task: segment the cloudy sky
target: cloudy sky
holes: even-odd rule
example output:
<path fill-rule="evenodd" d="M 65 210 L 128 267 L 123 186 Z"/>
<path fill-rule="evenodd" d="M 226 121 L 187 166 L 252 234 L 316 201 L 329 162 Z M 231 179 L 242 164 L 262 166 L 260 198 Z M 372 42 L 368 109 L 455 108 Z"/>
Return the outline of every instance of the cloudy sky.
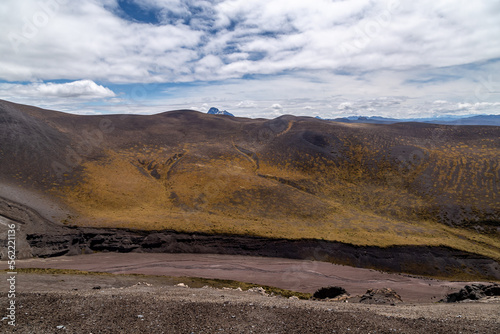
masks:
<path fill-rule="evenodd" d="M 227 110 L 239 116 L 272 118 L 284 114 L 332 117 L 359 115 L 407 118 L 447 115 L 500 114 L 500 1 L 430 0 L 390 0 L 384 1 L 362 0 L 123 0 L 1 0 L 0 5 L 0 99 L 82 114 L 105 113 L 153 113 L 176 109 L 191 109 L 206 111 L 212 106 Z"/>

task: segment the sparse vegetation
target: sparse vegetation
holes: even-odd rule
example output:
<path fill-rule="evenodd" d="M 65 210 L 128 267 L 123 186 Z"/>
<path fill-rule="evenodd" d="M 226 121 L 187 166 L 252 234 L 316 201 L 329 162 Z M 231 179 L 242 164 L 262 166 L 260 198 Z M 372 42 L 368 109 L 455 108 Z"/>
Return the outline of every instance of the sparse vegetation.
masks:
<path fill-rule="evenodd" d="M 105 159 L 84 162 L 83 181 L 77 186 L 66 187 L 61 194 L 67 202 L 81 213 L 80 225 L 111 227 L 126 227 L 151 230 L 171 229 L 188 232 L 224 233 L 295 239 L 308 238 L 338 241 L 358 245 L 372 245 L 384 247 L 395 245 L 417 245 L 446 246 L 500 259 L 500 241 L 494 224 L 483 230 L 473 227 L 483 221 L 499 221 L 498 194 L 499 166 L 494 157 L 498 150 L 486 141 L 480 146 L 452 140 L 444 128 L 442 136 L 428 148 L 425 140 L 410 135 L 386 136 L 367 126 L 357 129 L 335 126 L 335 140 L 330 142 L 326 133 L 320 141 L 331 153 L 305 148 L 288 146 L 288 142 L 298 135 L 293 126 L 286 133 L 275 138 L 256 150 L 244 149 L 245 141 L 227 146 L 211 142 L 185 145 L 181 148 L 143 145 L 119 151 L 108 151 Z"/>

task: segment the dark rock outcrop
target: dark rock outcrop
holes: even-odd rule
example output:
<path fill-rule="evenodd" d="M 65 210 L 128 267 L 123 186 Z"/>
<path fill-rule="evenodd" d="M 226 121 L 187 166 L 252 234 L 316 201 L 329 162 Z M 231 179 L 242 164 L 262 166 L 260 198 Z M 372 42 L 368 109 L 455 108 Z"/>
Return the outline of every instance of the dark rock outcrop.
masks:
<path fill-rule="evenodd" d="M 441 302 L 446 302 L 450 303 L 463 301 L 468 300 L 479 300 L 486 297 L 496 296 L 500 296 L 500 285 L 496 284 L 489 285 L 479 284 L 470 284 L 472 285 L 467 285 L 458 292 L 452 293 L 447 295 L 446 299 L 441 300 Z"/>
<path fill-rule="evenodd" d="M 335 286 L 332 286 L 328 287 L 324 287 L 317 290 L 313 295 L 314 298 L 320 299 L 335 298 L 344 295 L 349 295 L 345 289 L 341 287 Z"/>

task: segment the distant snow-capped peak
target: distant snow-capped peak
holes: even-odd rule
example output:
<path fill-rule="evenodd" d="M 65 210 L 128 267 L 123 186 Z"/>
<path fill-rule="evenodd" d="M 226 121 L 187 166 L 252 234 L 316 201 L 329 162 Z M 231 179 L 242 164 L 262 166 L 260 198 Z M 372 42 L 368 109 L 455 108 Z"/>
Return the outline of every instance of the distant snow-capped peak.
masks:
<path fill-rule="evenodd" d="M 217 108 L 213 107 L 211 107 L 207 113 L 207 114 L 222 115 L 233 116 L 234 118 L 234 115 L 230 113 L 225 110 L 222 111 Z"/>

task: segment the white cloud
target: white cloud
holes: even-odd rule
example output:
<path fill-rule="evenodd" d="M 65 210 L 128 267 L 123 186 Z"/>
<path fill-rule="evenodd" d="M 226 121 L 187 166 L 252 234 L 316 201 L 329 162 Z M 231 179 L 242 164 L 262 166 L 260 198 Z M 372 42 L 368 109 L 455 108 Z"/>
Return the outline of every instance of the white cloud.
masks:
<path fill-rule="evenodd" d="M 90 80 L 81 80 L 72 82 L 60 84 L 51 83 L 43 84 L 36 84 L 32 86 L 37 90 L 43 95 L 62 97 L 79 97 L 102 98 L 112 97 L 116 95 L 108 88 L 98 85 L 94 82 Z"/>
<path fill-rule="evenodd" d="M 192 107 L 191 109 L 202 111 L 206 111 L 205 112 L 209 110 L 210 107 L 209 106 L 207 103 L 203 103 L 201 107 L 200 108 Z"/>
<path fill-rule="evenodd" d="M 80 80 L 66 83 L 40 83 L 22 84 L 0 83 L 0 99 L 8 100 L 14 102 L 32 105 L 45 108 L 71 112 L 82 114 L 95 114 L 101 112 L 92 107 L 86 107 L 85 104 L 89 102 L 114 103 L 120 103 L 122 102 L 111 89 L 97 84 L 90 80 Z"/>
<path fill-rule="evenodd" d="M 352 109 L 352 103 L 350 102 L 342 102 L 344 103 L 340 103 L 337 108 L 339 110 L 348 110 Z"/>
<path fill-rule="evenodd" d="M 283 111 L 283 107 L 279 104 L 273 104 L 271 107 L 272 109 L 281 111 L 282 109 Z"/>
<path fill-rule="evenodd" d="M 465 114 L 470 113 L 474 113 L 480 111 L 486 110 L 490 110 L 493 108 L 498 107 L 500 106 L 500 102 L 491 103 L 487 102 L 478 102 L 476 103 L 458 103 L 457 106 L 457 111 L 465 111 Z"/>
<path fill-rule="evenodd" d="M 241 101 L 236 104 L 236 107 L 241 108 L 254 108 L 258 106 L 256 102 L 254 101 L 248 100 L 244 100 L 246 101 Z"/>
<path fill-rule="evenodd" d="M 65 79 L 79 80 L 83 77 L 93 80 L 104 80 L 112 82 L 140 82 L 171 81 L 191 71 L 185 63 L 197 58 L 196 47 L 202 34 L 182 24 L 174 25 L 155 25 L 133 22 L 122 19 L 96 1 L 69 1 L 64 5 L 59 5 L 50 17 L 42 8 L 39 1 L 29 0 L 25 1 L 1 1 L 0 11 L 10 13 L 0 21 L 0 30 L 8 33 L 0 35 L 0 52 L 2 56 L 0 63 L 0 79 L 11 81 L 21 81 Z M 46 15 L 48 21 L 42 25 L 37 24 L 37 15 Z"/>
<path fill-rule="evenodd" d="M 155 11 L 162 24 L 156 25 L 126 20 L 116 15 L 117 3 L 110 0 L 105 3 L 94 0 L 74 2 L 51 0 L 40 1 L 32 0 L 21 1 L 5 0 L 0 5 L 1 10 L 9 13 L 0 23 L 0 31 L 8 32 L 0 37 L 0 52 L 3 56 L 0 62 L 0 78 L 11 81 L 27 80 L 80 79 L 82 75 L 93 80 L 109 80 L 113 82 L 138 82 L 208 80 L 235 78 L 247 73 L 271 74 L 287 70 L 333 70 L 346 67 L 358 70 L 395 69 L 409 69 L 421 66 L 451 66 L 494 58 L 500 56 L 500 43 L 492 42 L 498 39 L 500 16 L 499 4 L 487 1 L 469 2 L 442 1 L 437 3 L 430 0 L 414 2 L 354 0 L 347 2 L 335 2 L 324 0 L 301 1 L 279 0 L 222 0 L 213 5 L 205 1 L 155 0 L 135 0 L 143 8 Z M 190 25 L 186 25 L 184 19 L 191 19 Z M 48 7 L 41 3 L 52 3 Z"/>
<path fill-rule="evenodd" d="M 38 98 L 49 97 L 65 98 L 67 97 L 89 99 L 97 99 L 114 97 L 115 93 L 111 90 L 90 80 L 80 80 L 78 81 L 58 84 L 56 83 L 33 83 L 28 85 L 14 84 L 0 84 L 0 94 L 3 96 L 11 96 L 20 95 L 28 97 L 34 97 Z"/>
<path fill-rule="evenodd" d="M 165 106 L 179 107 L 212 103 L 240 110 L 248 116 L 284 110 L 291 113 L 307 113 L 312 109 L 324 116 L 350 112 L 386 114 L 399 117 L 407 115 L 455 112 L 498 112 L 500 78 L 491 75 L 500 72 L 500 45 L 498 37 L 500 30 L 500 3 L 486 0 L 480 1 L 424 0 L 416 2 L 392 0 L 382 1 L 361 0 L 343 1 L 317 0 L 220 0 L 213 2 L 202 0 L 131 0 L 145 11 L 153 12 L 158 21 L 152 24 L 125 15 L 116 0 L 84 0 L 80 1 L 54 0 L 2 0 L 0 4 L 0 12 L 7 13 L 0 22 L 0 79 L 8 82 L 0 87 L 0 96 L 28 102 L 57 105 L 56 97 L 76 97 L 80 99 L 106 99 L 111 111 L 126 105 L 130 111 L 160 110 L 160 104 L 148 109 L 120 94 L 112 100 L 114 93 L 107 88 L 96 84 L 147 83 L 200 82 L 196 88 L 180 87 L 169 93 L 169 97 L 154 96 Z M 65 84 L 52 84 L 51 80 L 73 80 Z M 42 84 L 19 84 L 13 82 L 46 82 Z M 259 80 L 241 80 L 249 75 Z M 268 107 L 276 104 L 283 108 Z M 47 98 L 41 101 L 41 93 Z"/>

